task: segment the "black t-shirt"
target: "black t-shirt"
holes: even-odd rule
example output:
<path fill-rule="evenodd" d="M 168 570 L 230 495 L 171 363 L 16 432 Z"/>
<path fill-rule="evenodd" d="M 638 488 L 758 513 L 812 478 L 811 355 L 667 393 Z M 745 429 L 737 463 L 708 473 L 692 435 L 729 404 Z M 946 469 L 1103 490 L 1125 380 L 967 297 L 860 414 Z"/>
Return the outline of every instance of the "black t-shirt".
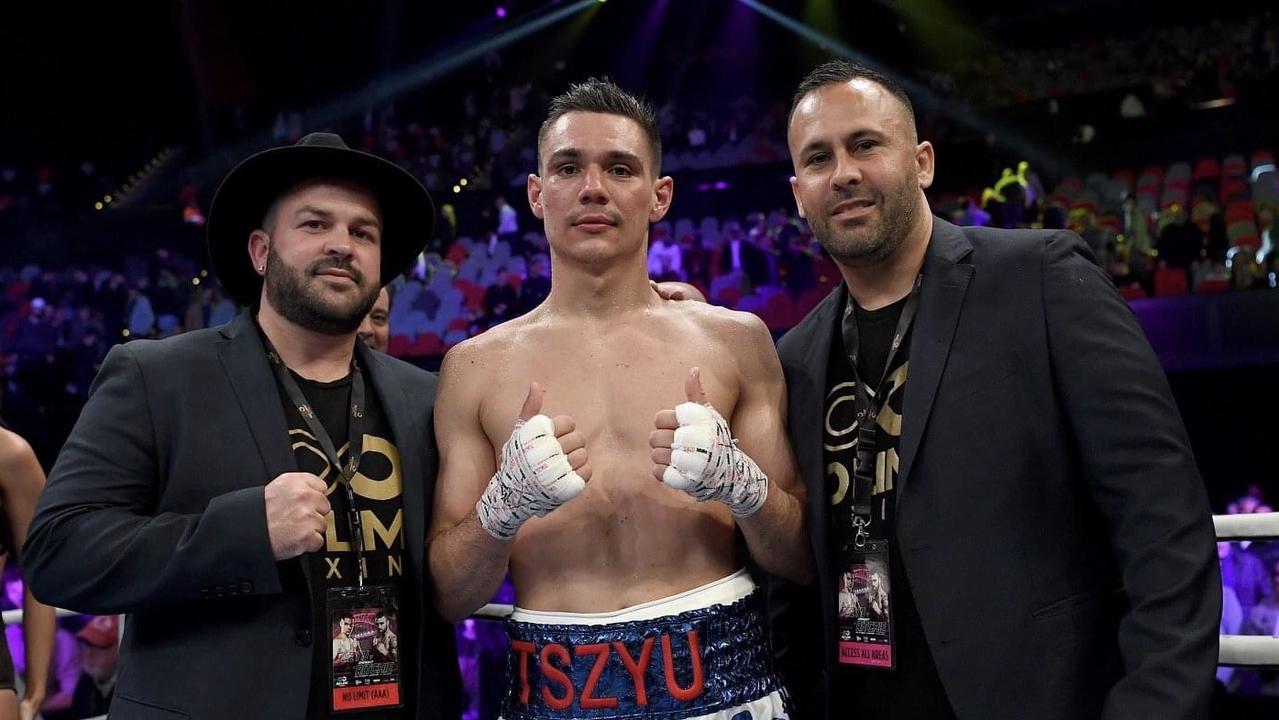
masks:
<path fill-rule="evenodd" d="M 830 554 L 838 566 L 840 551 L 852 538 L 853 467 L 857 449 L 855 388 L 859 375 L 872 386 L 884 378 L 883 387 L 868 387 L 872 397 L 886 396 L 877 418 L 879 427 L 870 531 L 872 537 L 888 539 L 890 581 L 896 664 L 895 670 L 863 670 L 841 665 L 832 683 L 833 706 L 848 714 L 873 720 L 888 718 L 919 718 L 923 720 L 950 720 L 954 717 L 929 649 L 898 548 L 894 518 L 895 497 L 900 465 L 899 451 L 902 417 L 909 364 L 909 331 L 885 376 L 884 370 L 906 299 L 875 311 L 863 310 L 845 294 L 845 311 L 837 317 L 828 365 L 823 445 L 834 542 Z M 842 322 L 849 313 L 856 319 L 858 334 L 858 372 L 854 374 L 852 360 L 843 340 Z"/>
<path fill-rule="evenodd" d="M 326 591 L 330 588 L 355 586 L 357 561 L 347 514 L 348 500 L 338 471 L 331 467 L 321 446 L 281 387 L 289 425 L 290 439 L 300 470 L 313 473 L 329 483 L 328 496 L 331 506 L 325 548 L 302 557 L 309 564 L 312 578 L 312 632 L 314 650 L 307 718 L 354 717 L 364 720 L 405 717 L 413 705 L 416 688 L 417 640 L 417 599 L 410 584 L 404 580 L 406 558 L 403 517 L 401 464 L 391 428 L 366 373 L 362 373 L 365 384 L 365 409 L 361 460 L 352 487 L 363 530 L 366 573 L 365 585 L 389 585 L 397 591 L 398 615 L 390 629 L 399 645 L 401 708 L 337 713 L 330 712 L 333 629 L 330 625 Z M 292 375 L 335 447 L 342 463 L 348 462 L 350 403 L 353 375 L 327 384 Z M 350 634 L 368 657 L 375 657 L 376 619 L 358 617 Z"/>

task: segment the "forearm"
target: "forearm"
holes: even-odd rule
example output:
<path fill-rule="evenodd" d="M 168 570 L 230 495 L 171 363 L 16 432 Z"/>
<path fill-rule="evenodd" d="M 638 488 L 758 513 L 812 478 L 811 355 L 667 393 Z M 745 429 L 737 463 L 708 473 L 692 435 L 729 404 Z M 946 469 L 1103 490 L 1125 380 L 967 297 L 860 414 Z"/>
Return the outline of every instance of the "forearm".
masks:
<path fill-rule="evenodd" d="M 801 584 L 808 584 L 814 577 L 814 568 L 812 558 L 807 546 L 804 527 L 803 504 L 799 498 L 787 492 L 776 483 L 769 481 L 768 495 L 763 505 L 752 515 L 737 518 L 738 526 L 741 530 L 753 559 L 766 571 Z"/>
<path fill-rule="evenodd" d="M 56 625 L 54 608 L 38 603 L 28 588 L 24 591 L 23 610 L 23 632 L 26 663 L 26 698 L 32 700 L 37 705 L 46 696 Z"/>
<path fill-rule="evenodd" d="M 514 540 L 498 540 L 482 527 L 476 513 L 472 512 L 458 524 L 444 531 L 431 540 L 428 552 L 428 562 L 433 585 L 437 610 L 448 622 L 459 622 L 491 599 L 499 587 L 505 575 Z"/>

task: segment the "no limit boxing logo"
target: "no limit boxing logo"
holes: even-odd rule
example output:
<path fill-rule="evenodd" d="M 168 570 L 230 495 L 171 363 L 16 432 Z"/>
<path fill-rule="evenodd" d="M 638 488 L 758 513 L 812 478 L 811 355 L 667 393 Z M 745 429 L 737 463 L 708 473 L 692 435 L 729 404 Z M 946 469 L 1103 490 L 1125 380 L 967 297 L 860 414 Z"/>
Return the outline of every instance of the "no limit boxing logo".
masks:
<path fill-rule="evenodd" d="M 362 443 L 363 450 L 358 472 L 351 481 L 353 493 L 370 506 L 360 509 L 360 522 L 367 563 L 378 563 L 376 568 L 363 567 L 363 577 L 400 577 L 403 573 L 401 550 L 404 546 L 403 515 L 400 499 L 402 492 L 401 462 L 397 447 L 386 438 L 365 433 Z M 350 581 L 355 571 L 355 552 L 346 522 L 340 522 L 332 509 L 326 517 L 325 548 L 326 580 Z M 293 450 L 298 460 L 300 470 L 314 474 L 328 484 L 325 496 L 332 496 L 341 480 L 339 473 L 334 470 L 317 440 L 306 429 L 290 429 Z M 349 444 L 344 444 L 337 450 L 340 461 L 349 462 Z"/>

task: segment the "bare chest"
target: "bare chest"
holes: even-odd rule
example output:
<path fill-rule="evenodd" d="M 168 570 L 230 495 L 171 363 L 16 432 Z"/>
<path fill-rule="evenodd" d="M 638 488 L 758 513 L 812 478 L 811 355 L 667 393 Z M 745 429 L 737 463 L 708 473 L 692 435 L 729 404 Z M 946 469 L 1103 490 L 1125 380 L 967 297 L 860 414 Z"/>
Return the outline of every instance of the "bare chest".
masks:
<path fill-rule="evenodd" d="M 482 423 L 496 450 L 509 435 L 531 383 L 538 382 L 545 391 L 542 415 L 570 415 L 585 439 L 593 460 L 641 451 L 648 456 L 648 440 L 657 413 L 686 401 L 685 382 L 692 367 L 700 367 L 703 388 L 719 411 L 730 418 L 739 393 L 734 358 L 704 337 L 681 339 L 646 327 L 598 335 L 562 333 L 514 353 L 517 357 L 500 376 L 482 410 Z"/>

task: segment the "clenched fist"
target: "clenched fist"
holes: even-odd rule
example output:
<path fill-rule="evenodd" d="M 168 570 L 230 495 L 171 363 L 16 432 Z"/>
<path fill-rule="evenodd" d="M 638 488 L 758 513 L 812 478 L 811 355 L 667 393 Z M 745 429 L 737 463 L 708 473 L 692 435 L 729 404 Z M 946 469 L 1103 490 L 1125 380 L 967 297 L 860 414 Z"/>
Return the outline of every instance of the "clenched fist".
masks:
<path fill-rule="evenodd" d="M 301 472 L 288 472 L 278 476 L 265 486 L 265 502 L 268 532 L 273 556 L 276 561 L 286 560 L 303 554 L 321 549 L 325 542 L 326 517 L 332 508 L 326 496 L 327 484 L 314 474 Z"/>

